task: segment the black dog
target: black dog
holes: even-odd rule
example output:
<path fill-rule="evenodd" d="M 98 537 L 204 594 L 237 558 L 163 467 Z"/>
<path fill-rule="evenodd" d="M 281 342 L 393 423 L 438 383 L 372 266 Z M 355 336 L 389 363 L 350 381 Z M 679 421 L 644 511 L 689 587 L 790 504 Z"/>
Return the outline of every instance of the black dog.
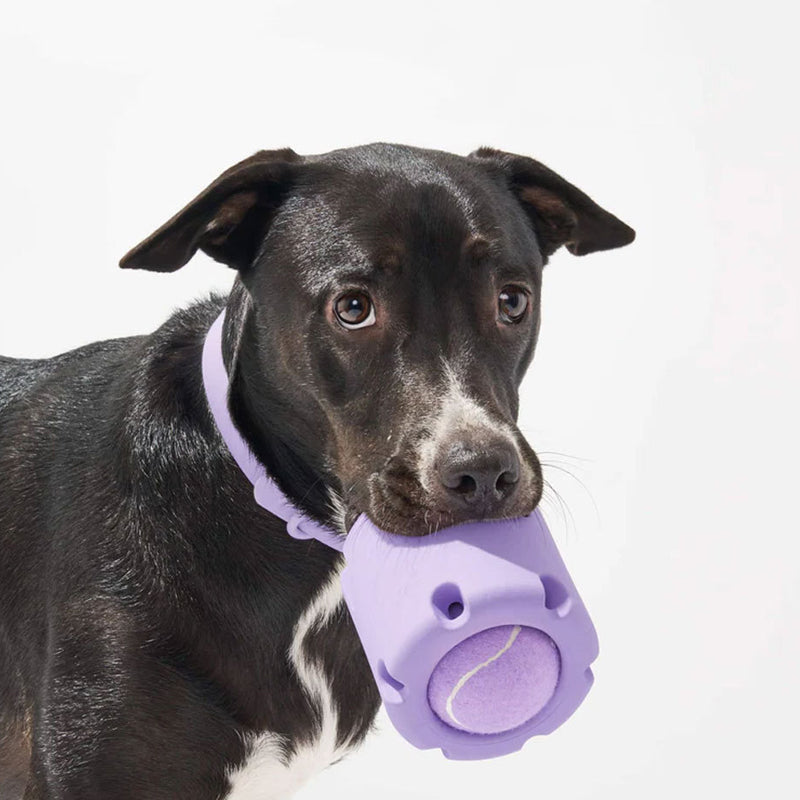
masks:
<path fill-rule="evenodd" d="M 516 427 L 518 388 L 537 341 L 542 267 L 560 244 L 579 255 L 632 242 L 634 232 L 552 171 L 529 158 L 483 148 L 467 157 L 391 144 L 376 144 L 301 158 L 290 149 L 260 152 L 226 171 L 183 210 L 122 259 L 122 267 L 174 271 L 199 249 L 239 271 L 232 293 L 179 311 L 150 336 L 100 342 L 41 362 L 0 359 L 0 799 L 204 800 L 283 797 L 311 772 L 339 758 L 368 734 L 379 698 L 338 587 L 339 554 L 321 544 L 290 539 L 282 522 L 258 507 L 211 421 L 201 380 L 200 357 L 205 332 L 225 305 L 224 355 L 231 379 L 231 414 L 253 450 L 289 497 L 309 515 L 343 532 L 364 511 L 383 529 L 416 536 L 468 519 L 527 515 L 540 499 L 542 480 L 537 458 Z"/>

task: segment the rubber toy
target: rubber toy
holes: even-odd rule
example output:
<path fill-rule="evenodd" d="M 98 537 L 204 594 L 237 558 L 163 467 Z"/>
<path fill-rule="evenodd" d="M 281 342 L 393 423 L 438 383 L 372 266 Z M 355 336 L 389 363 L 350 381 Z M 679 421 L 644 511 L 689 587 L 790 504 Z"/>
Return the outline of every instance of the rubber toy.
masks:
<path fill-rule="evenodd" d="M 287 533 L 298 539 L 313 538 L 344 553 L 345 565 L 341 578 L 343 595 L 391 721 L 403 737 L 420 749 L 438 748 L 451 759 L 482 759 L 514 752 L 535 735 L 550 733 L 568 719 L 584 699 L 594 680 L 590 666 L 598 654 L 597 634 L 539 511 L 518 519 L 469 523 L 443 529 L 427 536 L 412 537 L 381 531 L 363 513 L 344 537 L 301 514 L 271 479 L 234 426 L 228 410 L 228 378 L 220 349 L 224 311 L 208 332 L 203 353 L 203 375 L 206 394 L 215 422 L 234 459 L 253 485 L 255 502 L 287 522 Z"/>

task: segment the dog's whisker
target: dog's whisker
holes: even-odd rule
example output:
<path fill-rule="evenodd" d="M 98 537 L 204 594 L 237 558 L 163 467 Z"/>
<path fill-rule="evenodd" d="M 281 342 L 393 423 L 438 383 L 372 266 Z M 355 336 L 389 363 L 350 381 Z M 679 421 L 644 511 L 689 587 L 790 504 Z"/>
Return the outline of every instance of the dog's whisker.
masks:
<path fill-rule="evenodd" d="M 543 478 L 543 495 L 542 499 L 549 502 L 554 511 L 559 511 L 565 527 L 565 537 L 569 540 L 570 523 L 575 530 L 575 520 L 569 507 L 561 495 L 547 479 Z M 557 504 L 553 501 L 557 501 Z"/>
<path fill-rule="evenodd" d="M 558 451 L 552 451 L 536 450 L 538 457 L 545 456 L 557 456 L 561 458 L 584 463 L 594 463 L 594 459 L 592 459 L 576 456 Z"/>
<path fill-rule="evenodd" d="M 543 469 L 554 470 L 564 474 L 571 478 L 583 491 L 591 503 L 594 511 L 596 521 L 599 523 L 600 517 L 600 513 L 595 499 L 591 491 L 584 481 L 576 475 L 569 469 L 560 465 L 547 462 L 541 462 Z"/>

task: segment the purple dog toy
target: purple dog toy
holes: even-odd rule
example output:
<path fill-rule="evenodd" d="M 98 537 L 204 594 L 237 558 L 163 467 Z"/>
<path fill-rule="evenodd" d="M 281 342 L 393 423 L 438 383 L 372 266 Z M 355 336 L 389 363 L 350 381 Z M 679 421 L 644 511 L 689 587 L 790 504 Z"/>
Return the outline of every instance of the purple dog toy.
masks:
<path fill-rule="evenodd" d="M 539 511 L 520 519 L 463 524 L 419 538 L 382 532 L 362 513 L 345 538 L 300 514 L 267 474 L 236 429 L 227 408 L 228 380 L 220 349 L 224 312 L 209 330 L 203 353 L 203 374 L 206 393 L 214 419 L 234 459 L 251 482 L 257 503 L 287 522 L 288 532 L 295 538 L 314 538 L 344 553 L 346 565 L 341 577 L 343 594 L 391 721 L 402 735 L 418 748 L 439 748 L 451 759 L 482 759 L 517 751 L 532 736 L 551 732 L 573 714 L 594 681 L 590 667 L 598 653 L 597 635 Z"/>

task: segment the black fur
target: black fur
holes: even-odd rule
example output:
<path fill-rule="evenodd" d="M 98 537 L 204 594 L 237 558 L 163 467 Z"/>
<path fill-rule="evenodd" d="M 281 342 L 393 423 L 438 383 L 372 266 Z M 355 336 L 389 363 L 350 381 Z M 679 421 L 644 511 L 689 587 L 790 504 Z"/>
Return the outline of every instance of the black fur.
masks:
<path fill-rule="evenodd" d="M 422 512 L 435 510 L 441 525 L 456 518 L 441 499 L 424 497 L 406 455 L 423 431 L 410 425 L 424 407 L 404 397 L 403 363 L 429 377 L 432 396 L 438 389 L 439 355 L 469 348 L 476 354 L 470 389 L 510 426 L 516 414 L 517 390 L 536 341 L 540 268 L 557 244 L 573 242 L 575 252 L 618 246 L 632 239 L 632 231 L 561 179 L 529 159 L 484 149 L 471 159 L 392 145 L 375 145 L 304 159 L 287 150 L 259 154 L 232 169 L 126 258 L 122 265 L 174 270 L 199 247 L 240 271 L 230 298 L 214 297 L 177 313 L 152 335 L 101 342 L 43 361 L 0 360 L 0 799 L 221 799 L 229 789 L 226 772 L 246 759 L 245 734 L 271 731 L 284 737 L 286 756 L 315 738 L 320 710 L 304 692 L 287 657 L 295 624 L 315 594 L 333 575 L 340 555 L 317 542 L 291 540 L 282 523 L 252 502 L 252 488 L 232 461 L 210 418 L 201 383 L 200 358 L 204 334 L 227 302 L 224 356 L 232 375 L 232 414 L 247 440 L 288 495 L 309 514 L 332 525 L 328 490 L 342 494 L 350 521 L 363 510 L 405 533 L 421 533 Z M 339 716 L 339 740 L 358 742 L 368 733 L 379 699 L 349 616 L 344 608 L 305 640 L 305 655 L 322 666 L 331 683 Z M 329 324 L 328 294 L 307 288 L 321 277 L 349 273 L 360 264 L 386 299 L 389 321 L 356 341 Z M 483 302 L 494 290 L 485 275 L 530 281 L 534 304 L 527 327 L 499 328 Z M 465 203 L 489 235 L 490 262 L 463 251 Z M 538 502 L 535 455 L 520 436 L 531 482 L 509 514 Z M 405 503 L 399 512 L 380 492 L 400 485 Z M 545 186 L 525 193 L 524 181 L 545 174 Z M 580 244 L 580 230 L 590 230 L 592 239 Z"/>
<path fill-rule="evenodd" d="M 245 756 L 238 732 L 268 729 L 287 736 L 289 749 L 313 738 L 316 715 L 286 660 L 294 624 L 311 597 L 329 575 L 338 555 L 319 544 L 292 540 L 281 523 L 252 503 L 252 489 L 226 452 L 209 417 L 200 380 L 200 346 L 205 332 L 222 307 L 221 298 L 179 312 L 152 336 L 104 342 L 41 363 L 0 362 L 4 404 L 0 424 L 0 458 L 4 466 L 0 497 L 3 524 L 0 607 L 4 668 L 0 674 L 0 708 L 17 710 L 2 719 L 7 728 L 26 728 L 25 709 L 33 709 L 33 780 L 25 797 L 140 798 L 215 798 L 226 788 L 224 769 Z M 365 735 L 377 706 L 377 695 L 349 618 L 337 619 L 336 649 L 315 656 L 330 667 L 346 656 L 347 678 L 340 692 L 342 734 Z"/>

